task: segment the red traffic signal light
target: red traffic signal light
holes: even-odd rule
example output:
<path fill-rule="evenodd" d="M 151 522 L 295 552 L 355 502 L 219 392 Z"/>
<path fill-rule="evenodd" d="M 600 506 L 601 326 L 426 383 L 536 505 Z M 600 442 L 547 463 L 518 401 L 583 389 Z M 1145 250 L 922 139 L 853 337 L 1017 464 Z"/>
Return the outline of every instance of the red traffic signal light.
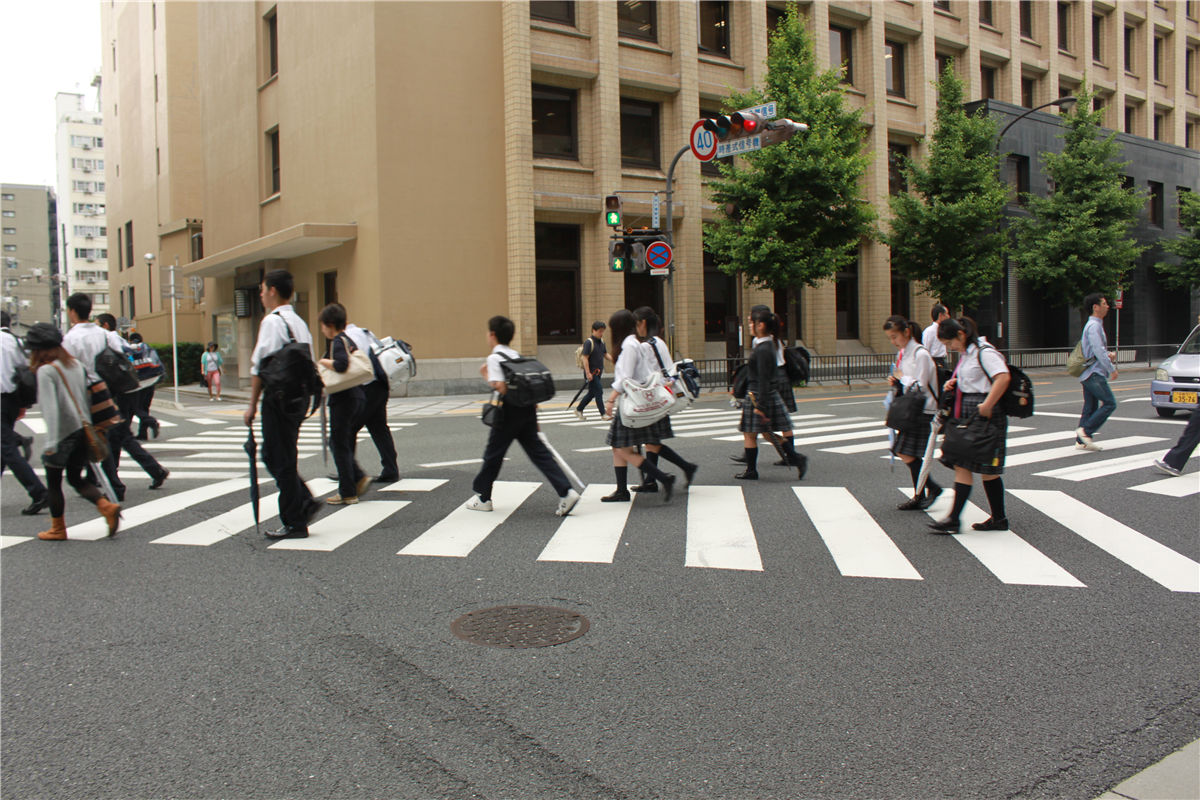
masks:
<path fill-rule="evenodd" d="M 738 111 L 731 115 L 730 118 L 735 128 L 739 129 L 749 136 L 758 132 L 762 124 L 765 120 L 760 114 L 753 112 Z"/>

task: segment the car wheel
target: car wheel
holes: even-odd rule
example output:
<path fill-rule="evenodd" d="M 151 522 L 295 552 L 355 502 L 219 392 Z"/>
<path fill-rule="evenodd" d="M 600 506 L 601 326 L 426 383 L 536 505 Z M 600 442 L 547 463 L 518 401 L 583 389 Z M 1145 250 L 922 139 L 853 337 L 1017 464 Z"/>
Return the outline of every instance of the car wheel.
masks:
<path fill-rule="evenodd" d="M 1155 409 L 1160 417 L 1168 418 L 1174 416 L 1176 409 L 1170 408 L 1164 408 L 1160 407 Z"/>

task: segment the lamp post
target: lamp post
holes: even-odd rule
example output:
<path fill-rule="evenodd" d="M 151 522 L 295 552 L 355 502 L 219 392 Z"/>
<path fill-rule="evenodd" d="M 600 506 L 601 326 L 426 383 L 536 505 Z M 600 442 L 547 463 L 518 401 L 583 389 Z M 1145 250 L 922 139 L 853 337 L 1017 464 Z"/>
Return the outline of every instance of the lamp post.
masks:
<path fill-rule="evenodd" d="M 179 389 L 180 367 L 178 361 L 177 340 L 176 303 L 175 278 L 175 272 L 178 265 L 178 257 L 170 268 L 169 293 L 171 312 L 172 358 L 174 381 L 173 379 L 174 403 L 176 408 L 182 410 L 179 398 Z M 152 265 L 155 259 L 155 255 L 148 252 L 143 256 L 148 266 Z"/>
<path fill-rule="evenodd" d="M 1077 96 L 1064 96 L 1027 110 L 1007 123 L 998 133 L 994 147 L 994 156 L 999 169 L 999 155 L 1004 136 L 1015 124 L 1035 112 L 1055 105 L 1065 110 L 1079 101 Z M 999 338 L 1004 338 L 1007 344 L 1007 334 L 1010 328 L 1010 290 L 1009 259 L 1006 251 L 1003 255 L 1003 282 L 1001 295 L 1003 307 L 1002 322 L 1003 329 Z"/>

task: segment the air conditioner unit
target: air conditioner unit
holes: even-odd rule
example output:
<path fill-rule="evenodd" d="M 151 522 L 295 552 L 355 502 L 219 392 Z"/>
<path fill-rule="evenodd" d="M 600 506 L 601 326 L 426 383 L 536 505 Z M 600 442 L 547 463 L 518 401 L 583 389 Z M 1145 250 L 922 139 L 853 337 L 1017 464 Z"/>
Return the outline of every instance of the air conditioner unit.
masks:
<path fill-rule="evenodd" d="M 85 280 L 87 284 L 95 284 L 96 282 L 97 281 L 93 278 L 89 278 Z M 88 260 L 91 261 L 91 259 Z"/>
<path fill-rule="evenodd" d="M 91 173 L 91 169 L 87 167 L 83 167 L 81 172 L 87 173 Z"/>
<path fill-rule="evenodd" d="M 86 143 L 81 146 L 83 150 L 89 150 L 91 149 L 91 145 Z"/>
<path fill-rule="evenodd" d="M 87 262 L 92 263 L 96 260 L 95 259 L 91 257 L 86 258 Z"/>

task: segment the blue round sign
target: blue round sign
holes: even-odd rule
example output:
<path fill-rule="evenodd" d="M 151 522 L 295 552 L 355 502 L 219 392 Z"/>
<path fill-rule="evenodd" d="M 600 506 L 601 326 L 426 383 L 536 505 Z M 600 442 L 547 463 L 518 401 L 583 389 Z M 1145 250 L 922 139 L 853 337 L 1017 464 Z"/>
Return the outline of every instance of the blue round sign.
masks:
<path fill-rule="evenodd" d="M 647 264 L 652 268 L 660 269 L 667 267 L 671 263 L 673 255 L 670 245 L 663 241 L 656 241 L 647 246 L 645 253 L 645 259 Z"/>

